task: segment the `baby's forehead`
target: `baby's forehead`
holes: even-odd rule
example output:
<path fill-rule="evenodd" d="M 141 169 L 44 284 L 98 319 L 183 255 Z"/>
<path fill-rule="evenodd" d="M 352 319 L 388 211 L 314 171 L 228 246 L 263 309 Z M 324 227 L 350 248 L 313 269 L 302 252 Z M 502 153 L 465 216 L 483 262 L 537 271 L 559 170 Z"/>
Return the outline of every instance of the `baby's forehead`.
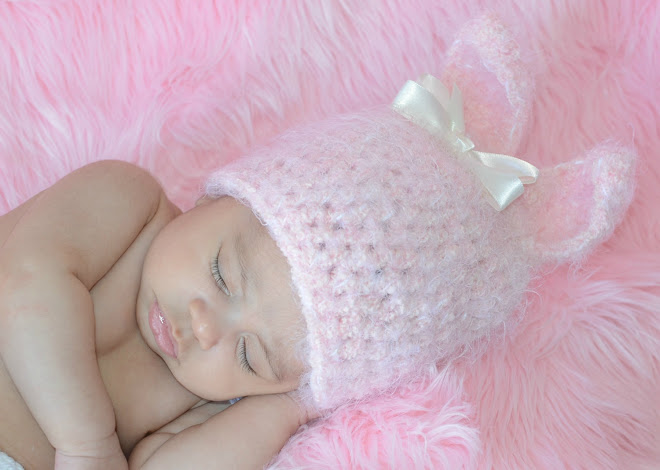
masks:
<path fill-rule="evenodd" d="M 308 364 L 306 358 L 307 347 L 306 344 L 306 331 L 304 323 L 292 322 L 282 327 L 281 335 L 274 345 L 275 351 L 272 352 L 272 360 L 277 370 L 277 375 L 284 381 L 300 378 L 308 369 Z"/>
<path fill-rule="evenodd" d="M 272 344 L 271 359 L 277 366 L 279 374 L 283 380 L 300 377 L 306 371 L 306 324 L 301 308 L 301 303 L 291 279 L 289 262 L 271 235 L 268 229 L 252 211 L 250 207 L 234 199 L 231 203 L 243 216 L 242 224 L 236 228 L 235 243 L 236 255 L 246 282 L 258 289 L 270 300 L 283 299 L 283 302 L 267 302 L 262 313 Z"/>

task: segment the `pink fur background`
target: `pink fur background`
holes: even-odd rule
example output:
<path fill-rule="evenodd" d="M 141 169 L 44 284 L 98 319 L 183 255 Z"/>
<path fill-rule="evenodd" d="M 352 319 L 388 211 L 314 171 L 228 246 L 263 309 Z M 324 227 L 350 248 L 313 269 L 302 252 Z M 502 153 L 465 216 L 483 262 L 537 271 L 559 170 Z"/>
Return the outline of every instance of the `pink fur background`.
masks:
<path fill-rule="evenodd" d="M 272 464 L 273 468 L 347 468 L 660 469 L 660 154 L 660 3 L 654 0 L 549 0 L 476 0 L 234 1 L 82 1 L 5 1 L 0 4 L 0 213 L 4 213 L 83 164 L 108 157 L 132 161 L 154 172 L 177 204 L 189 209 L 200 190 L 204 176 L 213 168 L 296 123 L 372 104 L 389 102 L 404 81 L 426 72 L 441 73 L 444 54 L 459 27 L 489 6 L 515 32 L 537 84 L 531 131 L 525 138 L 520 156 L 540 166 L 566 161 L 606 138 L 636 146 L 642 158 L 637 194 L 630 211 L 615 235 L 580 267 L 562 268 L 534 283 L 528 313 L 520 326 L 476 363 L 464 363 L 439 371 L 434 382 L 415 384 L 372 402 L 348 406 L 298 432 Z"/>

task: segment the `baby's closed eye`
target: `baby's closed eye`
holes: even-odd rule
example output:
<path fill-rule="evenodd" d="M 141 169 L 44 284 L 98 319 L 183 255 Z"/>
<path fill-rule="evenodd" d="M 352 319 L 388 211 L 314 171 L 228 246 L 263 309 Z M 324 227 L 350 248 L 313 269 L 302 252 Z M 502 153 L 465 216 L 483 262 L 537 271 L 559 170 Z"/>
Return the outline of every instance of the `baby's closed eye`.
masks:
<path fill-rule="evenodd" d="M 242 368 L 247 372 L 253 375 L 257 375 L 256 371 L 252 367 L 248 359 L 247 349 L 245 336 L 242 336 L 239 341 L 238 354 L 239 352 L 239 360 Z"/>
<path fill-rule="evenodd" d="M 226 283 L 220 271 L 219 260 L 219 254 L 211 261 L 211 272 L 214 279 L 216 283 L 222 292 L 224 292 L 227 296 L 231 296 L 231 292 L 230 292 Z"/>

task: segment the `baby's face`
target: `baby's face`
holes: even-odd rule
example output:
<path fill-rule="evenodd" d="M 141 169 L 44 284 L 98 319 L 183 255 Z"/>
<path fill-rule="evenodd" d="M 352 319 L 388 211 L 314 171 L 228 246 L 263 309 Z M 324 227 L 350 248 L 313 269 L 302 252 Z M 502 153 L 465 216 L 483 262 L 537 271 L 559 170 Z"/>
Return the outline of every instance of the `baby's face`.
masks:
<path fill-rule="evenodd" d="M 248 395 L 287 392 L 296 389 L 304 366 L 295 356 L 297 343 L 304 335 L 304 324 L 296 296 L 292 290 L 288 263 L 266 230 L 248 208 L 230 197 L 206 201 L 169 223 L 154 240 L 145 259 L 137 307 L 138 326 L 145 341 L 165 362 L 177 380 L 194 394 L 209 400 L 223 400 Z"/>

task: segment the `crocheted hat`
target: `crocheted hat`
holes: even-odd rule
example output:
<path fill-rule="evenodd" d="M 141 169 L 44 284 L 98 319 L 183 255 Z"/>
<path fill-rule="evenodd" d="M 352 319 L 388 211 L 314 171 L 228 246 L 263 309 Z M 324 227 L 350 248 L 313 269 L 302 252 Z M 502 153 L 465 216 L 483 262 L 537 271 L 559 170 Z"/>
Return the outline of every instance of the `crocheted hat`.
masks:
<path fill-rule="evenodd" d="M 314 406 L 324 409 L 385 390 L 424 372 L 425 366 L 469 352 L 480 339 L 503 329 L 522 301 L 532 270 L 542 264 L 577 258 L 608 236 L 632 198 L 633 154 L 617 147 L 600 147 L 575 162 L 542 172 L 538 181 L 521 194 L 522 183 L 535 180 L 535 168 L 511 157 L 476 152 L 474 146 L 486 141 L 498 151 L 512 151 L 517 147 L 528 113 L 531 82 L 524 72 L 512 41 L 498 22 L 488 17 L 468 26 L 452 51 L 445 75 L 454 77 L 462 90 L 493 88 L 488 103 L 478 103 L 472 93 L 466 93 L 466 115 L 478 124 L 467 128 L 474 143 L 462 131 L 459 94 L 450 95 L 437 81 L 428 77 L 419 83 L 408 82 L 393 105 L 335 118 L 295 129 L 214 173 L 207 182 L 206 193 L 212 197 L 231 195 L 250 207 L 265 225 L 290 264 L 293 285 L 299 297 L 307 328 L 308 379 Z M 460 75 L 453 64 L 464 60 L 468 53 L 478 58 L 487 75 Z M 490 121 L 495 104 L 503 118 Z"/>

